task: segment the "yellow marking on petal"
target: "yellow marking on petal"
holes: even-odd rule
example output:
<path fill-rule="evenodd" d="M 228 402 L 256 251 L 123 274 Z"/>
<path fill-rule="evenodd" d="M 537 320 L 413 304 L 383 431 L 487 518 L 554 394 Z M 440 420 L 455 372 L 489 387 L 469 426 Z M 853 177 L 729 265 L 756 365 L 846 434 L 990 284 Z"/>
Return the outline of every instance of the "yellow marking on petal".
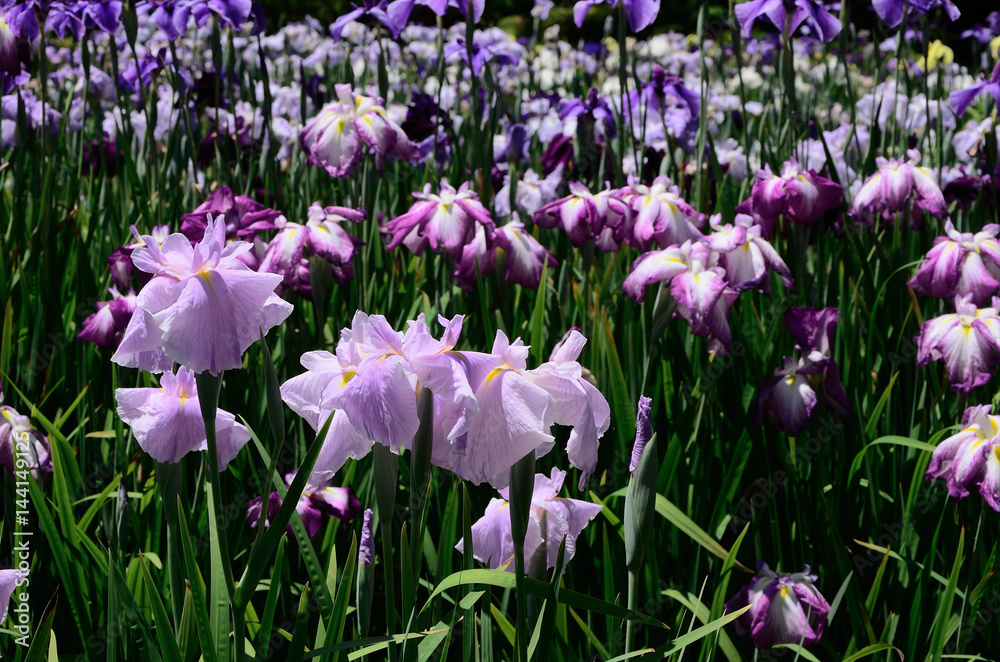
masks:
<path fill-rule="evenodd" d="M 356 376 L 356 371 L 345 371 L 342 376 L 342 380 L 340 386 L 341 388 L 347 384 L 352 378 Z"/>
<path fill-rule="evenodd" d="M 787 586 L 783 586 L 781 589 L 781 596 L 784 600 L 788 598 L 788 592 L 789 590 Z"/>
<path fill-rule="evenodd" d="M 989 48 L 994 59 L 1000 58 L 1000 36 L 998 36 L 989 42 Z"/>
<path fill-rule="evenodd" d="M 499 367 L 494 369 L 488 374 L 484 380 L 483 385 L 484 386 L 488 385 L 489 383 L 505 370 L 507 368 Z"/>
<path fill-rule="evenodd" d="M 1000 461 L 1000 446 L 995 446 L 993 449 L 993 454 L 997 461 Z"/>

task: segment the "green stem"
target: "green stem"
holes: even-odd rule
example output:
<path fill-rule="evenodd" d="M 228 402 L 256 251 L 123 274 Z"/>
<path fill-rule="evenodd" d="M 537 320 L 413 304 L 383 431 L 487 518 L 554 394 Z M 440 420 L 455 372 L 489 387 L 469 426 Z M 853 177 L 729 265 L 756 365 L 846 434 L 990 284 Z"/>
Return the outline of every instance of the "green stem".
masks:
<path fill-rule="evenodd" d="M 535 470 L 535 458 L 533 450 L 512 466 L 510 472 L 510 492 L 511 526 L 514 549 L 517 614 L 517 621 L 515 647 L 515 662 L 528 662 L 527 641 L 529 622 L 527 618 L 527 599 L 526 595 L 524 547 L 532 494 Z"/>
<path fill-rule="evenodd" d="M 196 375 L 196 380 L 201 411 L 206 433 L 208 470 L 205 475 L 206 489 L 208 493 L 217 529 L 216 533 L 222 562 L 221 564 L 230 603 L 235 604 L 235 583 L 232 570 L 231 556 L 229 552 L 225 521 L 222 509 L 223 497 L 218 458 L 218 452 L 215 422 L 222 379 L 222 374 L 215 376 L 206 371 Z M 232 609 L 236 659 L 240 660 L 243 656 L 238 652 L 243 649 L 243 619 L 239 609 Z M 214 595 L 212 601 L 218 600 Z M 222 623 L 218 627 L 225 627 Z"/>
<path fill-rule="evenodd" d="M 181 554 L 179 525 L 177 517 L 177 497 L 179 490 L 181 474 L 179 465 L 157 463 L 156 474 L 160 487 L 167 527 L 167 566 L 173 616 L 176 630 L 179 635 L 185 590 L 184 587 L 184 577 L 183 558 Z"/>
<path fill-rule="evenodd" d="M 630 569 L 628 576 L 628 593 L 627 600 L 628 608 L 634 612 L 638 610 L 639 582 L 638 574 Z M 634 650 L 635 628 L 635 622 L 631 619 L 627 619 L 626 623 L 625 654 L 627 655 Z"/>
<path fill-rule="evenodd" d="M 390 637 L 396 631 L 395 590 L 395 577 L 394 556 L 392 550 L 392 537 L 393 515 L 395 503 L 398 463 L 396 456 L 383 444 L 375 443 L 373 447 L 375 490 L 383 553 L 382 558 L 385 589 L 386 624 L 387 633 Z M 389 661 L 396 661 L 396 645 L 390 642 L 388 647 Z"/>

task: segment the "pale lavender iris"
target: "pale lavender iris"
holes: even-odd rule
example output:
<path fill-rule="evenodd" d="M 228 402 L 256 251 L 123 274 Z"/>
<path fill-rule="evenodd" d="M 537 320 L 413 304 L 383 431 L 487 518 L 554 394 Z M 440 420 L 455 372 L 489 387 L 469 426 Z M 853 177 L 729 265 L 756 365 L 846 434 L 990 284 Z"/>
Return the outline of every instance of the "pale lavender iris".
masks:
<path fill-rule="evenodd" d="M 621 241 L 641 251 L 646 251 L 655 245 L 661 248 L 691 240 L 699 240 L 702 236 L 700 228 L 704 226 L 706 218 L 683 199 L 677 186 L 673 185 L 667 176 L 659 176 L 648 186 L 636 183 L 622 189 L 619 196 L 631 207 L 633 213 L 625 217 L 619 227 L 619 237 Z"/>
<path fill-rule="evenodd" d="M 495 230 L 495 246 L 504 252 L 505 258 L 504 279 L 507 283 L 533 289 L 539 287 L 543 270 L 547 264 L 550 273 L 558 264 L 552 254 L 538 242 L 518 219 L 516 212 L 510 221 Z"/>
<path fill-rule="evenodd" d="M 442 338 L 433 338 L 421 315 L 403 334 L 393 330 L 384 317 L 357 312 L 350 327 L 342 330 L 336 355 L 323 351 L 308 352 L 301 359 L 308 372 L 284 383 L 281 388 L 282 399 L 315 429 L 320 429 L 329 414 L 335 410 L 330 430 L 318 458 L 310 480 L 328 479 L 350 458 L 359 458 L 370 452 L 373 443 L 381 443 L 397 451 L 410 445 L 419 425 L 416 403 L 417 388 L 428 388 L 446 406 L 453 407 L 457 414 L 449 426 L 435 425 L 435 430 L 450 442 L 465 434 L 478 406 L 460 355 L 453 351 L 461 331 L 462 316 L 440 321 L 445 328 Z"/>
<path fill-rule="evenodd" d="M 560 165 L 548 175 L 543 178 L 529 168 L 518 180 L 515 189 L 515 210 L 519 213 L 531 217 L 545 205 L 555 200 L 558 196 L 557 190 L 562 182 L 563 169 Z M 504 176 L 504 186 L 495 194 L 494 203 L 495 212 L 501 217 L 511 216 L 510 195 L 510 174 Z"/>
<path fill-rule="evenodd" d="M 841 205 L 843 201 L 843 188 L 832 181 L 818 175 L 811 170 L 803 171 L 795 160 L 791 159 L 783 164 L 779 175 L 774 175 L 768 165 L 758 172 L 751 194 L 753 200 L 752 205 L 754 213 L 769 219 L 775 219 L 780 215 L 785 216 L 788 220 L 806 225 L 815 225 L 826 212 Z"/>
<path fill-rule="evenodd" d="M 620 0 L 623 3 L 630 30 L 634 33 L 638 33 L 653 23 L 660 11 L 660 0 Z M 619 0 L 581 0 L 574 5 L 573 11 L 574 21 L 577 27 L 581 27 L 591 8 L 599 4 L 610 4 L 612 8 L 616 8 Z"/>
<path fill-rule="evenodd" d="M 275 224 L 279 231 L 271 241 L 258 269 L 259 272 L 281 274 L 283 279 L 281 288 L 294 287 L 299 281 L 299 272 L 304 259 L 304 254 L 307 249 L 309 255 L 321 257 L 333 265 L 339 283 L 344 275 L 353 274 L 350 265 L 362 241 L 347 233 L 341 226 L 341 222 L 358 222 L 364 220 L 365 215 L 363 211 L 342 207 L 323 207 L 314 202 L 308 210 L 308 219 L 305 225 L 280 219 Z"/>
<path fill-rule="evenodd" d="M 791 288 L 793 283 L 789 269 L 772 245 L 762 236 L 764 229 L 749 216 L 744 214 L 736 214 L 735 224 L 721 224 L 721 213 L 711 216 L 709 223 L 715 232 L 704 239 L 708 247 L 720 254 L 719 263 L 725 270 L 727 282 L 737 291 L 754 290 L 766 293 L 770 292 L 770 271 L 779 275 L 785 287 Z"/>
<path fill-rule="evenodd" d="M 819 575 L 811 573 L 808 565 L 799 573 L 774 573 L 765 562 L 759 561 L 756 577 L 725 604 L 725 611 L 730 613 L 750 605 L 750 609 L 736 620 L 736 629 L 741 635 L 749 634 L 757 650 L 769 649 L 780 644 L 811 646 L 819 643 L 824 633 L 830 606 L 815 585 Z"/>
<path fill-rule="evenodd" d="M 12 569 L 0 570 L 0 623 L 5 620 L 9 610 L 9 603 L 16 587 L 22 584 L 26 584 L 28 580 L 27 576 L 23 571 Z"/>
<path fill-rule="evenodd" d="M 253 247 L 246 242 L 225 243 L 226 228 L 220 217 L 208 223 L 203 240 L 193 247 L 183 233 L 170 234 L 160 246 L 152 236 L 136 237 L 145 244 L 133 250 L 132 259 L 136 268 L 154 276 L 137 296 L 137 305 L 113 360 L 120 365 L 156 372 L 169 370 L 172 362 L 177 362 L 197 373 L 207 370 L 216 375 L 227 369 L 239 369 L 242 365 L 242 355 L 254 341 L 289 316 L 293 307 L 275 295 L 274 290 L 281 282 L 281 275 L 252 272 L 239 258 Z"/>
<path fill-rule="evenodd" d="M 413 192 L 413 197 L 419 200 L 406 213 L 387 222 L 382 230 L 388 238 L 387 247 L 390 251 L 404 243 L 415 255 L 420 255 L 428 247 L 436 253 L 446 253 L 456 260 L 461 259 L 464 249 L 476 236 L 478 224 L 488 230 L 486 240 L 491 240 L 495 224 L 489 212 L 483 205 L 468 181 L 456 190 L 443 179 L 439 193 L 433 193 L 430 183 L 425 185 L 422 193 Z"/>
<path fill-rule="evenodd" d="M 852 214 L 866 225 L 871 225 L 877 214 L 888 220 L 895 214 L 905 210 L 912 200 L 913 209 L 943 219 L 948 215 L 944 198 L 935 176 L 930 169 L 919 166 L 920 154 L 914 150 L 909 150 L 907 161 L 877 157 L 878 171 L 866 180 L 854 198 Z"/>
<path fill-rule="evenodd" d="M 1000 230 L 1000 225 L 988 224 L 976 233 L 959 233 L 949 219 L 945 225 L 947 236 L 935 238 L 933 247 L 926 255 L 923 263 L 909 284 L 918 294 L 950 299 L 970 295 L 972 303 L 978 306 L 985 306 L 1000 285 L 1000 243 L 996 238 Z"/>
<path fill-rule="evenodd" d="M 585 378 L 583 369 L 577 360 L 587 339 L 574 330 L 547 362 L 535 369 L 527 369 L 528 347 L 518 338 L 512 344 L 502 331 L 498 331 L 491 353 L 461 352 L 462 364 L 467 366 L 469 382 L 474 389 L 479 408 L 464 434 L 452 444 L 435 443 L 433 462 L 476 484 L 487 481 L 499 488 L 507 485 L 510 467 L 530 452 L 542 456 L 553 448 L 555 440 L 550 430 L 553 424 L 572 426 L 567 445 L 567 454 L 571 464 L 582 471 L 580 489 L 596 468 L 600 440 L 610 425 L 610 407 L 602 394 Z M 446 429 L 454 427 L 451 421 L 456 417 L 449 409 L 436 406 Z"/>
<path fill-rule="evenodd" d="M 977 308 L 971 301 L 971 295 L 955 299 L 956 312 L 925 321 L 917 339 L 918 347 L 918 366 L 923 367 L 932 361 L 944 361 L 952 389 L 961 393 L 967 393 L 989 381 L 992 377 L 1000 360 L 1000 318 L 998 314 L 1000 300 L 994 298 L 992 308 Z"/>
<path fill-rule="evenodd" d="M 759 19 L 765 19 L 779 30 L 787 30 L 790 36 L 804 24 L 824 43 L 829 43 L 840 33 L 842 26 L 839 20 L 828 11 L 823 0 L 751 0 L 733 7 L 744 38 L 750 38 L 754 23 Z"/>
<path fill-rule="evenodd" d="M 388 118 L 382 100 L 354 93 L 350 85 L 339 84 L 335 86 L 337 100 L 326 105 L 306 123 L 299 136 L 300 146 L 307 155 L 309 164 L 324 169 L 331 177 L 347 177 L 365 154 L 365 147 L 370 147 L 375 154 L 377 168 L 381 170 L 387 156 L 391 155 L 405 161 L 413 160 L 417 154 L 416 148 L 399 125 Z"/>
<path fill-rule="evenodd" d="M 35 479 L 40 480 L 43 473 L 51 473 L 53 469 L 48 438 L 38 430 L 33 428 L 28 417 L 20 414 L 10 406 L 1 406 L 0 411 L 0 463 L 12 477 L 18 471 L 28 469 Z M 24 462 L 19 464 L 18 460 Z"/>
<path fill-rule="evenodd" d="M 549 476 L 536 473 L 530 508 L 528 525 L 523 549 L 526 563 L 541 546 L 545 545 L 547 568 L 554 568 L 558 559 L 560 545 L 565 541 L 563 560 L 564 568 L 575 555 L 577 540 L 585 526 L 599 514 L 603 507 L 598 504 L 559 496 L 567 472 L 554 468 Z M 471 528 L 474 558 L 494 569 L 500 568 L 513 572 L 515 567 L 514 558 L 515 551 L 511 526 L 508 489 L 499 490 L 502 498 L 491 500 L 483 516 Z M 455 546 L 460 551 L 464 551 L 464 539 Z"/>
<path fill-rule="evenodd" d="M 160 377 L 160 388 L 116 388 L 117 413 L 124 423 L 130 426 L 140 447 L 158 462 L 177 463 L 190 452 L 207 450 L 206 432 L 199 402 L 194 372 L 181 366 L 176 373 L 166 372 Z M 219 469 L 224 469 L 250 439 L 250 434 L 246 427 L 236 422 L 234 415 L 218 408 L 215 421 Z"/>
<path fill-rule="evenodd" d="M 315 536 L 319 531 L 324 517 L 332 517 L 342 521 L 349 521 L 361 512 L 361 504 L 350 488 L 306 483 L 305 487 L 296 504 L 296 509 L 310 538 Z M 262 497 L 256 497 L 249 502 L 247 512 L 247 522 L 251 528 L 255 529 L 259 526 L 262 504 Z M 264 520 L 264 528 L 269 528 L 271 519 L 276 515 L 283 501 L 278 492 L 270 492 L 268 499 L 268 505 Z M 284 476 L 285 486 L 290 486 L 295 476 L 295 471 Z M 290 522 L 285 529 L 290 533 L 294 532 Z"/>
<path fill-rule="evenodd" d="M 991 405 L 978 405 L 967 408 L 963 415 L 961 431 L 943 440 L 935 449 L 925 474 L 926 480 L 945 479 L 950 496 L 957 499 L 965 498 L 974 487 L 990 507 L 1000 513 L 1000 425 L 1000 418 L 990 414 Z"/>

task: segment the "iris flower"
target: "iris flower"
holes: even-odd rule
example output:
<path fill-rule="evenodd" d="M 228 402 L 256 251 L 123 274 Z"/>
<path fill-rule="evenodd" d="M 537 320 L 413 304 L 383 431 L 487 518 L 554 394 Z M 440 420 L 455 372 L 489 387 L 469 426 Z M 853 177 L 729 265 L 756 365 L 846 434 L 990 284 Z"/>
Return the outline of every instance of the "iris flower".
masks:
<path fill-rule="evenodd" d="M 415 254 L 420 256 L 427 247 L 437 253 L 446 253 L 457 259 L 461 258 L 464 249 L 475 236 L 477 223 L 492 232 L 495 226 L 492 217 L 468 182 L 461 185 L 458 190 L 450 186 L 446 180 L 442 180 L 439 193 L 432 193 L 430 182 L 425 185 L 422 193 L 413 192 L 413 197 L 419 200 L 406 213 L 387 222 L 382 232 L 388 237 L 387 248 L 393 250 L 403 243 Z"/>
<path fill-rule="evenodd" d="M 337 269 L 341 280 L 346 266 L 351 276 L 350 264 L 357 252 L 357 246 L 364 243 L 347 233 L 339 224 L 346 221 L 357 222 L 364 220 L 365 212 L 343 207 L 322 207 L 317 203 L 313 203 L 308 210 L 308 220 L 304 225 L 280 219 L 275 223 L 279 231 L 271 241 L 258 269 L 259 272 L 280 274 L 283 278 L 283 287 L 292 287 L 299 281 L 299 272 L 304 259 L 304 252 L 307 248 L 310 255 L 321 257 Z"/>
<path fill-rule="evenodd" d="M 275 295 L 274 290 L 282 280 L 278 274 L 254 273 L 238 258 L 253 247 L 246 242 L 225 243 L 226 228 L 221 217 L 208 223 L 203 239 L 194 247 L 182 233 L 170 234 L 160 246 L 152 236 L 135 237 L 143 244 L 132 252 L 132 260 L 136 268 L 154 276 L 137 296 L 135 310 L 112 360 L 120 365 L 156 372 L 169 370 L 172 362 L 180 363 L 196 373 L 207 370 L 215 375 L 227 370 L 242 367 L 242 355 L 255 340 L 288 317 L 293 307 Z"/>
<path fill-rule="evenodd" d="M 952 389 L 961 393 L 967 393 L 991 379 L 1000 360 L 1000 318 L 998 314 L 1000 300 L 994 297 L 992 307 L 978 309 L 972 301 L 970 295 L 955 298 L 956 313 L 943 315 L 925 322 L 917 339 L 918 349 L 918 367 L 924 367 L 931 361 L 944 361 Z"/>
<path fill-rule="evenodd" d="M 867 179 L 854 198 L 852 214 L 869 225 L 876 214 L 880 214 L 888 220 L 895 214 L 905 209 L 912 199 L 913 208 L 941 219 L 947 217 L 947 210 L 943 195 L 934 175 L 930 169 L 918 166 L 920 155 L 914 150 L 909 150 L 907 161 L 877 157 L 878 171 Z"/>
<path fill-rule="evenodd" d="M 776 219 L 779 215 L 783 215 L 793 222 L 809 225 L 815 225 L 826 212 L 841 205 L 843 201 L 843 188 L 834 182 L 818 175 L 811 170 L 803 171 L 793 158 L 783 164 L 779 175 L 773 174 L 768 164 L 758 173 L 751 194 L 753 200 L 752 205 L 754 213 L 769 219 Z"/>
<path fill-rule="evenodd" d="M 21 457 L 35 478 L 38 481 L 43 473 L 51 473 L 53 469 L 51 458 L 49 441 L 45 435 L 33 428 L 28 417 L 20 414 L 11 406 L 1 406 L 0 411 L 0 463 L 11 476 L 15 475 L 15 471 L 24 468 L 16 466 L 16 460 Z M 2 392 L 0 392 L 0 401 L 2 401 Z"/>
<path fill-rule="evenodd" d="M 534 289 L 539 287 L 544 267 L 547 264 L 550 271 L 559 265 L 550 252 L 539 243 L 525 228 L 515 213 L 510 221 L 495 230 L 495 243 L 497 248 L 503 251 L 506 259 L 505 264 L 504 280 L 508 283 Z"/>
<path fill-rule="evenodd" d="M 260 232 L 276 229 L 275 222 L 284 217 L 281 212 L 266 207 L 245 195 L 235 195 L 229 186 L 222 185 L 211 193 L 206 200 L 192 211 L 181 216 L 181 232 L 193 242 L 197 242 L 203 237 L 209 216 L 214 218 L 223 215 L 225 222 L 227 239 L 238 239 L 250 242 Z"/>
<path fill-rule="evenodd" d="M 329 33 L 335 42 L 340 40 L 343 31 L 348 23 L 359 19 L 366 15 L 371 16 L 388 29 L 393 39 L 398 39 L 400 34 L 405 27 L 414 4 L 414 0 L 395 0 L 391 2 L 384 0 L 365 0 L 361 6 L 356 5 L 347 13 L 338 17 L 330 27 Z"/>
<path fill-rule="evenodd" d="M 574 246 L 581 247 L 590 239 L 594 239 L 596 247 L 605 252 L 617 252 L 621 245 L 614 239 L 615 229 L 623 217 L 633 212 L 619 196 L 619 191 L 608 188 L 593 195 L 583 184 L 576 182 L 569 182 L 570 195 L 551 202 L 541 207 L 534 215 L 533 222 L 540 227 L 548 229 L 559 227 L 566 232 Z"/>
<path fill-rule="evenodd" d="M 904 4 L 910 6 L 913 10 L 922 15 L 935 8 L 943 7 L 952 23 L 960 17 L 961 12 L 951 0 L 873 0 L 872 4 L 879 17 L 891 27 L 897 27 L 903 22 L 904 14 Z"/>
<path fill-rule="evenodd" d="M 642 302 L 645 287 L 656 282 L 671 282 L 671 293 L 677 298 L 685 296 L 685 292 L 692 293 L 696 290 L 702 293 L 703 304 L 699 308 L 711 307 L 726 285 L 721 268 L 717 270 L 718 255 L 702 242 L 685 241 L 682 245 L 674 245 L 663 250 L 647 252 L 638 258 L 633 265 L 631 273 L 625 279 L 623 287 L 626 294 L 638 302 Z M 685 281 L 674 286 L 673 281 L 684 274 L 692 274 Z"/>
<path fill-rule="evenodd" d="M 779 30 L 785 30 L 787 25 L 789 35 L 793 34 L 801 25 L 806 24 L 816 35 L 819 40 L 828 44 L 840 33 L 842 26 L 839 20 L 828 11 L 822 0 L 749 0 L 751 1 L 736 5 L 734 9 L 743 37 L 749 39 L 754 23 L 759 19 L 764 18 Z M 787 14 L 791 12 L 790 23 L 787 22 Z"/>
<path fill-rule="evenodd" d="M 452 351 L 458 341 L 463 319 L 460 315 L 450 320 L 438 319 L 445 328 L 442 338 L 434 338 L 421 316 L 411 323 L 406 333 L 394 331 L 384 317 L 357 312 L 350 327 L 342 331 L 335 355 L 322 351 L 309 352 L 301 358 L 307 372 L 284 383 L 281 388 L 282 399 L 315 429 L 319 429 L 331 411 L 337 410 L 311 477 L 314 481 L 331 476 L 350 458 L 360 458 L 370 451 L 373 443 L 381 443 L 396 451 L 409 446 L 419 425 L 416 403 L 417 388 L 427 388 L 440 398 L 443 405 L 454 407 L 457 414 L 449 426 L 435 425 L 435 430 L 451 441 L 464 434 L 478 406 L 459 354 Z"/>
<path fill-rule="evenodd" d="M 949 103 L 956 116 L 960 117 L 964 115 L 968 108 L 976 97 L 983 93 L 988 93 L 992 95 L 998 108 L 1000 105 L 1000 61 L 998 61 L 989 79 L 982 80 L 965 89 L 951 92 L 949 96 Z"/>
<path fill-rule="evenodd" d="M 949 494 L 956 499 L 962 499 L 969 495 L 972 488 L 977 488 L 988 505 L 1000 513 L 1000 437 L 997 432 L 1000 427 L 1000 417 L 990 415 L 991 405 L 975 405 L 964 412 L 961 430 L 941 442 L 934 451 L 925 476 L 928 481 L 942 478 L 946 479 Z"/>
<path fill-rule="evenodd" d="M 660 7 L 660 0 L 622 0 L 630 29 L 634 33 L 638 33 L 653 23 L 658 15 Z M 578 28 L 582 26 L 585 19 L 591 8 L 599 4 L 610 4 L 612 8 L 617 7 L 619 0 L 580 0 L 574 5 L 573 14 L 575 23 Z"/>
<path fill-rule="evenodd" d="M 585 526 L 600 513 L 602 506 L 581 500 L 559 497 L 566 473 L 554 467 L 549 477 L 539 473 L 535 475 L 528 526 L 524 544 L 525 566 L 542 544 L 546 546 L 546 568 L 554 568 L 557 562 L 560 544 L 565 540 L 564 567 L 575 555 L 577 539 Z M 483 516 L 471 528 L 474 558 L 494 569 L 501 568 L 513 572 L 515 565 L 508 488 L 499 490 L 501 498 L 491 500 Z M 464 551 L 464 538 L 455 547 L 460 551 Z"/>
<path fill-rule="evenodd" d="M 978 306 L 986 305 L 1000 284 L 1000 243 L 996 238 L 1000 230 L 1000 225 L 988 224 L 976 233 L 959 233 L 949 219 L 945 225 L 947 236 L 935 238 L 933 247 L 927 254 L 916 275 L 908 283 L 918 294 L 943 298 L 971 295 L 971 302 Z"/>
<path fill-rule="evenodd" d="M 342 521 L 348 521 L 360 514 L 361 504 L 350 488 L 306 484 L 297 502 L 296 509 L 309 537 L 314 537 L 319 531 L 323 517 L 333 517 Z M 262 497 L 256 497 L 249 502 L 247 512 L 247 521 L 250 527 L 256 529 L 259 524 L 262 504 Z M 268 507 L 264 522 L 265 528 L 269 527 L 271 518 L 275 516 L 280 508 L 282 500 L 278 492 L 270 492 L 268 499 Z M 295 471 L 284 476 L 285 485 L 290 487 L 295 475 Z M 290 522 L 286 527 L 290 534 L 293 528 Z"/>
<path fill-rule="evenodd" d="M 39 30 L 34 8 L 30 2 L 6 8 L 0 8 L 0 93 L 6 93 L 5 87 L 21 74 L 22 70 L 27 68 L 30 60 L 30 44 L 38 38 Z"/>
<path fill-rule="evenodd" d="M 478 412 L 472 417 L 466 433 L 449 445 L 435 442 L 433 463 L 451 470 L 459 476 L 476 484 L 488 482 L 499 488 L 507 485 L 510 467 L 530 452 L 540 456 L 550 451 L 555 441 L 551 431 L 552 424 L 573 426 L 566 446 L 570 463 L 582 471 L 580 482 L 581 490 L 596 467 L 600 440 L 610 425 L 610 407 L 602 394 L 585 378 L 583 368 L 576 360 L 587 340 L 578 332 L 571 331 L 567 340 L 560 345 L 547 362 L 535 369 L 527 369 L 528 347 L 518 338 L 512 343 L 503 332 L 498 330 L 491 353 L 460 352 L 478 403 Z M 445 429 L 453 428 L 454 408 L 435 406 Z"/>
<path fill-rule="evenodd" d="M 4 622 L 8 613 L 10 601 L 16 587 L 21 584 L 27 582 L 27 577 L 21 571 L 14 569 L 5 569 L 0 571 L 0 622 Z"/>
<path fill-rule="evenodd" d="M 120 341 L 132 315 L 135 311 L 137 298 L 133 290 L 129 290 L 126 295 L 121 295 L 116 288 L 112 286 L 109 290 L 112 296 L 112 300 L 97 302 L 97 312 L 87 317 L 83 323 L 83 329 L 77 334 L 78 338 L 94 343 L 97 347 L 116 347 Z"/>
<path fill-rule="evenodd" d="M 710 225 L 715 231 L 703 240 L 711 249 L 719 253 L 719 263 L 724 268 L 727 282 L 737 291 L 752 289 L 768 293 L 770 288 L 770 271 L 774 271 L 780 276 L 785 287 L 792 287 L 792 278 L 787 266 L 770 243 L 762 237 L 763 228 L 749 216 L 744 214 L 736 214 L 735 224 L 721 224 L 721 213 L 710 217 Z"/>
<path fill-rule="evenodd" d="M 365 147 L 370 147 L 375 153 L 377 166 L 380 171 L 386 157 L 392 155 L 405 161 L 411 160 L 417 156 L 417 150 L 398 124 L 389 119 L 380 99 L 353 93 L 351 85 L 339 84 L 335 86 L 337 100 L 326 105 L 312 118 L 307 122 L 299 135 L 300 146 L 307 155 L 309 164 L 324 169 L 331 177 L 347 177 L 363 156 Z"/>
<path fill-rule="evenodd" d="M 783 356 L 783 366 L 775 370 L 774 377 L 761 388 L 755 416 L 757 426 L 765 414 L 791 436 L 798 436 L 808 425 L 822 396 L 826 406 L 844 420 L 853 420 L 853 412 L 843 388 L 838 365 L 832 358 L 832 337 L 840 312 L 835 308 L 791 307 L 785 316 L 785 322 L 800 354 L 798 358 Z"/>
<path fill-rule="evenodd" d="M 562 183 L 563 167 L 559 166 L 548 175 L 543 178 L 529 168 L 517 181 L 515 192 L 515 208 L 518 212 L 531 217 L 543 206 L 558 198 L 557 190 Z M 511 212 L 510 201 L 510 173 L 504 176 L 504 182 L 502 188 L 496 192 L 494 200 L 494 209 L 500 217 L 510 216 Z"/>
<path fill-rule="evenodd" d="M 736 629 L 742 635 L 749 633 L 757 650 L 769 649 L 780 644 L 811 646 L 820 642 L 824 632 L 830 605 L 815 586 L 819 576 L 811 573 L 808 565 L 799 573 L 774 573 L 765 562 L 759 561 L 756 577 L 725 604 L 725 611 L 732 612 L 751 604 L 750 609 L 736 620 Z"/>
<path fill-rule="evenodd" d="M 115 391 L 118 415 L 132 430 L 140 447 L 158 462 L 175 463 L 192 451 L 207 450 L 206 432 L 199 402 L 194 372 L 181 366 L 176 373 L 166 372 L 160 377 L 160 388 L 120 388 Z M 219 468 L 224 469 L 251 437 L 247 428 L 236 422 L 234 415 L 218 408 L 215 421 Z"/>
<path fill-rule="evenodd" d="M 665 176 L 659 176 L 648 186 L 636 183 L 621 189 L 620 196 L 631 208 L 633 213 L 625 217 L 618 230 L 618 236 L 621 241 L 641 251 L 648 251 L 654 244 L 662 248 L 691 240 L 696 241 L 703 236 L 700 230 L 706 219 L 682 198 L 678 187 Z"/>

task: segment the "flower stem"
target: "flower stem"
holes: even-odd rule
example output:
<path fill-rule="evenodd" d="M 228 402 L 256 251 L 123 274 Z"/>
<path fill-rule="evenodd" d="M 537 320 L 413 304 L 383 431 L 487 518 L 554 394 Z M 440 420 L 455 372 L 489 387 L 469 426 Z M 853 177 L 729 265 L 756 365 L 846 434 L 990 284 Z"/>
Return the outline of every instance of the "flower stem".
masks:
<path fill-rule="evenodd" d="M 515 647 L 515 662 L 527 662 L 527 630 L 528 626 L 526 589 L 525 584 L 525 570 L 524 548 L 535 473 L 535 458 L 533 450 L 512 466 L 510 472 L 510 492 L 511 526 L 514 549 L 517 611 L 517 621 Z"/>
<path fill-rule="evenodd" d="M 376 442 L 373 446 L 374 468 L 374 477 L 377 507 L 383 552 L 382 559 L 385 588 L 386 630 L 389 637 L 394 634 L 396 627 L 395 598 L 395 567 L 392 549 L 392 530 L 398 468 L 397 458 L 386 446 Z M 394 662 L 396 658 L 396 648 L 394 643 L 390 642 L 388 646 L 389 662 Z"/>
<path fill-rule="evenodd" d="M 222 507 L 223 500 L 219 466 L 215 423 L 222 378 L 222 374 L 213 375 L 206 371 L 196 375 L 196 380 L 201 411 L 206 433 L 208 471 L 205 475 L 206 489 L 211 504 L 214 527 L 210 525 L 210 534 L 216 538 L 220 557 L 220 562 L 230 605 L 235 604 L 235 586 Z M 232 609 L 234 641 L 237 661 L 243 657 L 239 652 L 243 647 L 243 618 L 238 609 Z M 220 603 L 220 596 L 214 594 L 211 599 L 214 605 Z M 228 629 L 227 625 L 219 623 L 215 627 Z M 212 573 L 216 572 L 217 568 L 212 567 Z M 213 586 L 217 586 L 213 578 Z"/>

